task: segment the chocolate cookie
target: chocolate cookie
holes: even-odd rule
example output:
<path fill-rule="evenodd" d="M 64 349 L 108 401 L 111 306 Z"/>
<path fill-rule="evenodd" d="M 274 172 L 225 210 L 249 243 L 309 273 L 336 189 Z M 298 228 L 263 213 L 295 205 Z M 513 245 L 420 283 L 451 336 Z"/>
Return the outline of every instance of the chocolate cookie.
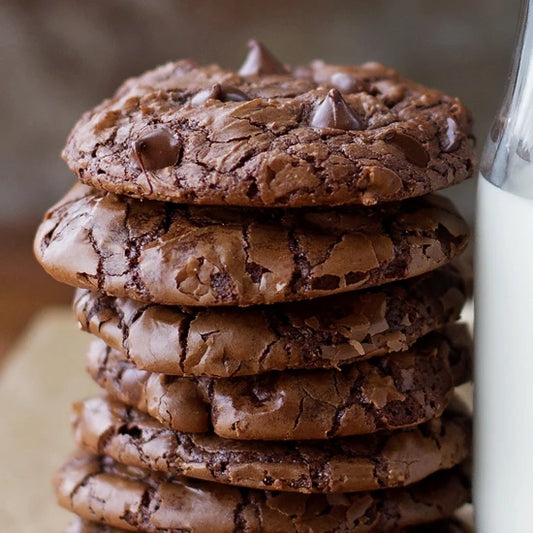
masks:
<path fill-rule="evenodd" d="M 384 533 L 394 531 L 408 526 L 436 521 L 448 517 L 469 498 L 468 484 L 458 472 L 453 470 L 440 472 L 408 488 L 393 489 L 370 492 L 323 495 L 307 495 L 294 493 L 266 492 L 189 479 L 164 473 L 157 473 L 134 467 L 124 467 L 105 456 L 80 455 L 67 462 L 57 473 L 55 479 L 56 493 L 60 504 L 85 519 L 130 531 L 157 533 L 185 531 L 192 533 L 240 533 L 244 532 L 281 533 L 309 531 Z"/>
<path fill-rule="evenodd" d="M 286 207 L 353 204 L 371 204 L 422 195 L 459 182 L 472 175 L 475 161 L 470 115 L 458 99 L 404 79 L 395 71 L 373 62 L 358 66 L 340 66 L 314 62 L 308 67 L 288 70 L 273 57 L 256 42 L 239 73 L 214 66 L 200 67 L 190 61 L 169 63 L 126 82 L 114 96 L 83 116 L 74 128 L 62 155 L 83 183 L 115 193 L 180 203 L 269 207 Z"/>
<path fill-rule="evenodd" d="M 100 340 L 94 341 L 88 354 L 88 370 L 91 375 L 112 397 L 149 414 L 171 429 L 187 432 L 201 432 L 212 431 L 223 438 L 269 440 L 322 439 L 345 435 L 373 433 L 378 430 L 413 426 L 441 415 L 453 395 L 453 388 L 470 378 L 470 339 L 465 327 L 451 326 L 445 334 L 434 332 L 419 340 L 411 349 L 345 366 L 341 369 L 274 372 L 248 377 L 221 379 L 201 377 L 197 378 L 178 377 L 138 370 L 122 353 L 108 347 Z"/>
<path fill-rule="evenodd" d="M 437 522 L 394 531 L 394 533 L 472 533 L 471 529 L 455 520 L 451 519 Z M 63 533 L 122 533 L 124 530 L 92 522 L 77 518 Z"/>
<path fill-rule="evenodd" d="M 473 533 L 473 529 L 469 526 L 457 520 L 452 520 L 439 521 L 438 523 L 422 525 L 409 528 L 408 532 L 406 531 L 405 533 Z"/>
<path fill-rule="evenodd" d="M 464 461 L 470 453 L 470 419 L 463 414 L 445 412 L 442 418 L 436 419 L 414 428 L 354 437 L 337 438 L 326 441 L 296 441 L 280 443 L 257 441 L 238 442 L 218 437 L 212 434 L 187 434 L 167 429 L 153 418 L 121 403 L 104 398 L 94 398 L 75 405 L 74 427 L 77 444 L 92 453 L 110 456 L 119 463 L 237 486 L 261 489 L 315 493 L 354 492 L 398 487 L 412 484 L 440 470 L 453 467 Z"/>
<path fill-rule="evenodd" d="M 251 375 L 272 370 L 330 368 L 390 352 L 406 350 L 419 338 L 456 320 L 465 301 L 465 287 L 458 270 L 450 265 L 422 276 L 374 289 L 347 293 L 310 301 L 245 308 L 226 307 L 215 309 L 165 306 L 106 296 L 100 293 L 80 289 L 75 295 L 74 310 L 82 328 L 101 338 L 112 347 L 123 352 L 140 369 L 172 375 L 224 377 Z"/>
<path fill-rule="evenodd" d="M 447 199 L 431 196 L 370 208 L 361 207 L 332 210 L 248 210 L 227 208 L 191 207 L 152 201 L 141 202 L 77 185 L 48 212 L 36 235 L 35 252 L 44 269 L 59 281 L 83 288 L 96 289 L 110 295 L 170 305 L 249 305 L 310 298 L 369 287 L 418 275 L 447 263 L 465 248 L 468 231 L 467 225 Z"/>
<path fill-rule="evenodd" d="M 113 527 L 98 523 L 88 521 L 77 517 L 64 531 L 63 533 L 120 533 L 125 532 L 125 530 Z"/>

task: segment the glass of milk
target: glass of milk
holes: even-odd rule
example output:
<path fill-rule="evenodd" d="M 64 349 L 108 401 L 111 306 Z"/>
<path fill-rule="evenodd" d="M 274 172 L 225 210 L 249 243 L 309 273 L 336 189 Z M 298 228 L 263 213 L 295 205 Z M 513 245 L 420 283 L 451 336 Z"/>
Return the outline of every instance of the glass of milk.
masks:
<path fill-rule="evenodd" d="M 474 504 L 477 533 L 520 533 L 533 532 L 533 63 L 533 0 L 523 0 L 522 26 L 513 69 L 504 103 L 485 147 L 479 180 L 476 228 L 475 290 L 475 424 L 474 447 Z"/>

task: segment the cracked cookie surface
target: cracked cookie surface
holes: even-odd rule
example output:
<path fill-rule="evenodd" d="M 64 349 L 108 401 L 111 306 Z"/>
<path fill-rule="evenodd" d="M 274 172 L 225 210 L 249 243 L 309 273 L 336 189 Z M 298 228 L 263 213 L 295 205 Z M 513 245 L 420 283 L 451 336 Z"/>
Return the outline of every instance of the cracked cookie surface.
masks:
<path fill-rule="evenodd" d="M 317 61 L 306 67 L 276 74 L 241 75 L 214 65 L 201 67 L 189 60 L 167 64 L 124 83 L 114 96 L 83 115 L 72 131 L 63 152 L 64 159 L 82 182 L 115 193 L 180 203 L 266 207 L 288 207 L 354 204 L 368 205 L 422 195 L 460 182 L 474 174 L 475 160 L 470 115 L 459 100 L 407 80 L 391 69 L 373 62 L 358 66 L 336 66 Z M 344 120 L 327 120 L 340 114 L 335 105 L 348 117 Z"/>
<path fill-rule="evenodd" d="M 357 291 L 310 301 L 245 308 L 228 307 L 213 309 L 174 307 L 143 303 L 126 298 L 109 297 L 97 292 L 81 289 L 75 295 L 74 310 L 82 329 L 99 337 L 115 349 L 120 350 L 140 369 L 172 375 L 223 377 L 259 374 L 271 370 L 330 368 L 394 351 L 405 351 L 419 338 L 456 320 L 465 301 L 464 281 L 454 266 L 446 266 L 426 275 L 364 291 Z"/>
<path fill-rule="evenodd" d="M 189 479 L 164 473 L 151 472 L 137 467 L 123 467 L 107 457 L 81 454 L 67 461 L 56 474 L 54 481 L 59 504 L 85 519 L 132 531 L 141 531 L 147 533 L 176 533 L 183 530 L 193 533 L 302 533 L 308 531 L 318 531 L 364 533 L 388 533 L 412 525 L 428 523 L 450 517 L 454 511 L 469 499 L 469 483 L 458 470 L 442 471 L 410 487 L 369 492 L 321 495 L 260 491 Z"/>
<path fill-rule="evenodd" d="M 451 519 L 400 530 L 396 530 L 392 533 L 472 533 L 471 529 L 458 521 Z M 63 533 L 123 533 L 125 530 L 120 529 L 92 522 L 77 518 Z"/>
<path fill-rule="evenodd" d="M 416 425 L 441 415 L 453 396 L 453 387 L 470 379 L 471 340 L 464 326 L 450 326 L 445 334 L 434 332 L 421 339 L 409 350 L 369 359 L 337 369 L 272 372 L 259 375 L 222 379 L 201 377 L 193 378 L 171 376 L 139 370 L 119 352 L 108 347 L 100 340 L 95 340 L 88 353 L 88 370 L 94 380 L 114 398 L 151 415 L 165 426 L 179 431 L 200 433 L 211 431 L 224 438 L 268 440 L 325 439 L 344 435 L 367 434 L 383 429 L 389 430 Z"/>
<path fill-rule="evenodd" d="M 59 281 L 82 288 L 95 289 L 109 295 L 170 305 L 212 306 L 223 305 L 253 305 L 306 299 L 366 288 L 422 274 L 446 264 L 465 248 L 468 236 L 467 225 L 447 199 L 437 196 L 430 196 L 372 207 L 302 210 L 253 210 L 187 206 L 151 201 L 139 201 L 95 190 L 83 185 L 76 185 L 61 201 L 49 210 L 37 232 L 34 249 L 37 257 L 47 272 Z"/>
<path fill-rule="evenodd" d="M 109 398 L 93 398 L 74 405 L 75 415 L 73 423 L 77 445 L 96 455 L 108 455 L 121 464 L 134 466 L 232 485 L 265 490 L 307 493 L 346 493 L 399 487 L 413 484 L 440 470 L 447 469 L 462 463 L 470 453 L 470 418 L 463 413 L 451 411 L 418 427 L 363 436 L 338 438 L 326 441 L 294 441 L 282 443 L 258 441 L 235 441 L 221 438 L 211 434 L 190 434 L 167 429 L 150 416 Z"/>

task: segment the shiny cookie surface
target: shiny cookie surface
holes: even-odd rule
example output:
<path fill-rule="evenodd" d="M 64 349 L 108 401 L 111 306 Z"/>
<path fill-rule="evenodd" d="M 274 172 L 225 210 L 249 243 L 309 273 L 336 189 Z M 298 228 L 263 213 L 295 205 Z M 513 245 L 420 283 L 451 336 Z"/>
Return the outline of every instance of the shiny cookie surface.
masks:
<path fill-rule="evenodd" d="M 83 183 L 115 193 L 180 203 L 269 207 L 286 207 L 355 204 L 368 205 L 422 195 L 460 182 L 472 175 L 475 163 L 470 114 L 459 100 L 405 79 L 393 70 L 376 63 L 368 63 L 358 66 L 338 66 L 316 61 L 305 67 L 290 68 L 283 65 L 259 43 L 252 42 L 248 57 L 238 73 L 215 65 L 201 67 L 188 60 L 167 64 L 125 82 L 115 95 L 84 115 L 73 129 L 63 153 L 64 158 Z"/>

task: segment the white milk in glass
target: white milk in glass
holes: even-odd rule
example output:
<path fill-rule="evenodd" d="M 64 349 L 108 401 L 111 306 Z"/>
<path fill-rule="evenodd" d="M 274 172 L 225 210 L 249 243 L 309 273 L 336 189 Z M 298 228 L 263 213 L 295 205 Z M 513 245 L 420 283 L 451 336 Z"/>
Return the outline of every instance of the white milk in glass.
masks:
<path fill-rule="evenodd" d="M 533 0 L 523 0 L 520 36 L 516 50 L 513 72 L 509 79 L 507 93 L 485 145 L 478 187 L 475 272 L 475 352 L 474 453 L 474 508 L 477 533 L 533 533 Z"/>
<path fill-rule="evenodd" d="M 533 200 L 501 189 L 479 176 L 476 234 L 475 296 L 475 345 L 476 349 L 475 374 L 475 460 L 474 493 L 476 510 L 476 533 L 533 533 Z M 533 164 L 524 163 L 518 181 L 533 184 Z"/>

